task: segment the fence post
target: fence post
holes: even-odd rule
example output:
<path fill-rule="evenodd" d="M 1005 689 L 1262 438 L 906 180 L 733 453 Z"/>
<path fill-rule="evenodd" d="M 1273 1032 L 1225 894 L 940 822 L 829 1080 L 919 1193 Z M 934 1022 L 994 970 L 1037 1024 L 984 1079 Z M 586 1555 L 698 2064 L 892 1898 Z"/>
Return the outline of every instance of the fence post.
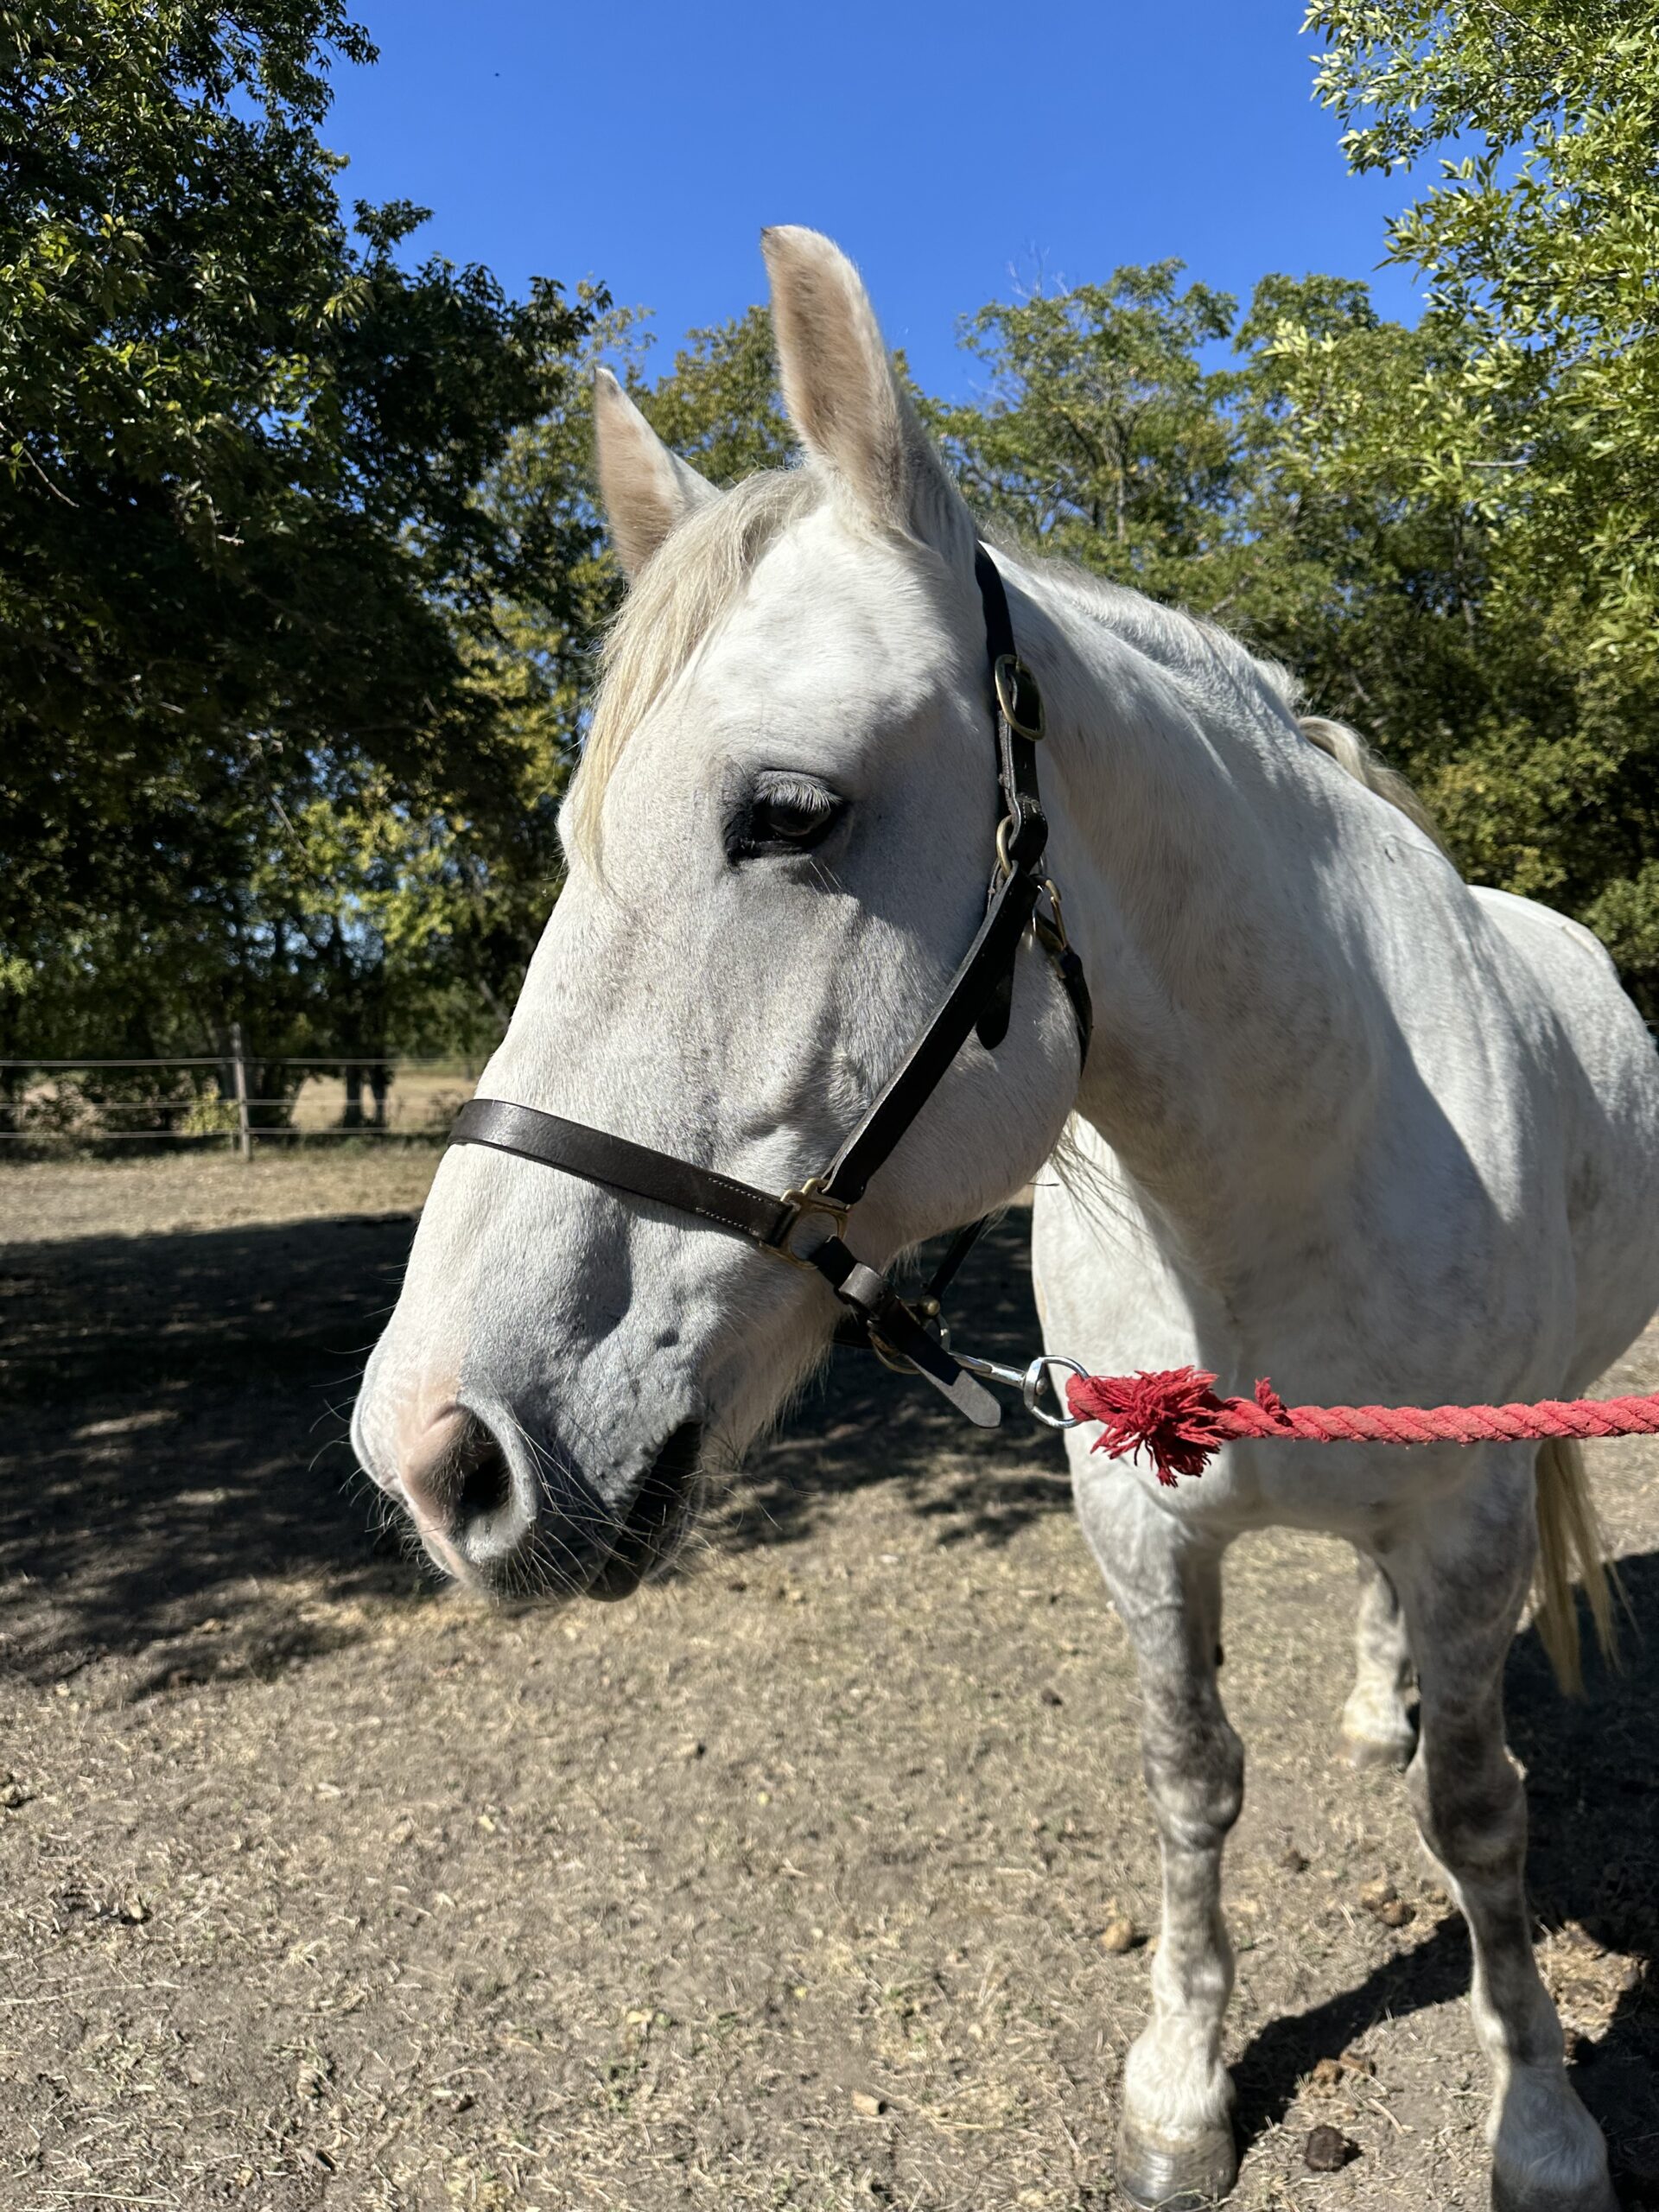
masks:
<path fill-rule="evenodd" d="M 251 1161 L 251 1145 L 245 1061 L 240 1022 L 232 1021 L 230 1032 L 234 1089 L 238 1121 L 238 1149 L 244 1161 Z"/>

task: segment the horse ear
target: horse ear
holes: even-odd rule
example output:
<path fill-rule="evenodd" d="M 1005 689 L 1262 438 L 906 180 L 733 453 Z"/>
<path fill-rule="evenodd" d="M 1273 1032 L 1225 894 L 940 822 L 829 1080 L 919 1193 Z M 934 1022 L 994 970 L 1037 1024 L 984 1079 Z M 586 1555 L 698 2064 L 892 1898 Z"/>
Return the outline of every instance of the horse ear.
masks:
<path fill-rule="evenodd" d="M 626 575 L 632 581 L 677 524 L 693 511 L 721 497 L 720 493 L 665 445 L 607 368 L 596 371 L 594 399 L 595 450 L 601 490 L 613 543 Z"/>
<path fill-rule="evenodd" d="M 829 468 L 863 512 L 879 523 L 971 560 L 976 535 L 971 518 L 894 372 L 866 289 L 851 261 L 823 234 L 798 226 L 773 226 L 762 232 L 783 391 L 787 413 L 810 458 Z"/>

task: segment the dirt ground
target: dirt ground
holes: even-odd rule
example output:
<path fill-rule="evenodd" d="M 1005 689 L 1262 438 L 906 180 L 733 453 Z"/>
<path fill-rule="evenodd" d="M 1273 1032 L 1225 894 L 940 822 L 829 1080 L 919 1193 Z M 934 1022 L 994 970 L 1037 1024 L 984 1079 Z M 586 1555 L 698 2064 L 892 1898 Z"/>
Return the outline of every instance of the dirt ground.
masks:
<path fill-rule="evenodd" d="M 1138 1777 L 1131 1658 L 1072 1523 L 1058 1446 L 1020 1421 L 982 1437 L 871 1365 L 846 1362 L 749 1472 L 690 1573 L 620 1609 L 494 1611 L 437 1591 L 375 1525 L 342 1438 L 353 1375 L 395 1289 L 431 1151 L 12 1169 L 0 1176 L 0 2199 L 4 2212 L 141 2205 L 285 2212 L 543 2207 L 580 2212 L 1104 2211 L 1122 2055 L 1144 2017 L 1148 1950 L 1103 1948 L 1109 1921 L 1154 1922 L 1156 1860 Z M 1252 1762 L 1227 1883 L 1240 1968 L 1229 2043 L 1240 2089 L 1243 2209 L 1483 2206 L 1484 2080 L 1462 1999 L 1469 1960 L 1461 1927 L 1423 1876 L 1397 1777 L 1351 1773 L 1332 1757 L 1353 1614 L 1351 1565 L 1337 1546 L 1278 1536 L 1238 1548 L 1230 1577 L 1225 1688 Z M 1574 2034 L 1580 2090 L 1609 2128 L 1629 2204 L 1659 2204 L 1659 1448 L 1630 1442 L 1598 1447 L 1602 1496 L 1633 1612 L 1625 1674 L 1564 1705 L 1529 1634 L 1511 1663 L 1513 1738 L 1531 1776 L 1534 1890 L 1546 1970 Z M 1017 1217 L 964 1302 L 961 1340 L 1012 1349 L 1033 1338 Z M 1340 2171 L 1307 2171 L 1308 2132 L 1328 2122 L 1357 2148 Z M 1651 1332 L 1609 1382 L 1659 1385 L 1659 1333 Z M 1409 1910 L 1384 1925 L 1360 1893 L 1382 1877 Z"/>

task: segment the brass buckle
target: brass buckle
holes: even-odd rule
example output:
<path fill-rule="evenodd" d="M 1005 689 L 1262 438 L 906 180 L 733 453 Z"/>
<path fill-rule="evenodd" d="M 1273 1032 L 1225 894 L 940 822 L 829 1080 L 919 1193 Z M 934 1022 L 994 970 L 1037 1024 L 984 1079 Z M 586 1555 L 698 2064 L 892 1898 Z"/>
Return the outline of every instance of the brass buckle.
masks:
<path fill-rule="evenodd" d="M 831 1220 L 836 1236 L 845 1236 L 850 1208 L 826 1199 L 821 1195 L 823 1186 L 821 1177 L 809 1177 L 801 1186 L 791 1188 L 782 1194 L 782 1205 L 792 1209 L 769 1249 L 790 1263 L 804 1268 L 813 1265 L 810 1256 L 793 1250 L 791 1241 L 794 1232 L 806 1215 L 818 1213 Z"/>
<path fill-rule="evenodd" d="M 1014 654 L 1002 654 L 994 662 L 993 678 L 999 706 L 1011 729 L 1026 740 L 1036 742 L 1043 738 L 1045 728 L 1043 702 L 1035 678 Z M 1022 720 L 1019 711 L 1023 692 L 1035 705 L 1035 720 L 1032 724 Z"/>

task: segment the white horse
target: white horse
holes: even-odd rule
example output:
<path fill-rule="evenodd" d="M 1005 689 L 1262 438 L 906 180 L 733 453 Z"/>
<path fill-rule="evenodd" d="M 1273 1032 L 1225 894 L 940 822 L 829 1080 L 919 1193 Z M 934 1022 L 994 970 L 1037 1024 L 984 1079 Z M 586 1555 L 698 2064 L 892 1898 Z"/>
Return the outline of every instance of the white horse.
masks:
<path fill-rule="evenodd" d="M 971 1039 L 853 1215 L 847 1240 L 873 1265 L 1015 1196 L 1071 1132 L 1062 1180 L 1039 1188 L 1033 1253 L 1046 1342 L 1101 1372 L 1197 1363 L 1236 1390 L 1268 1373 L 1290 1400 L 1417 1403 L 1577 1394 L 1624 1349 L 1659 1301 L 1659 1063 L 1596 941 L 1543 908 L 1468 887 L 1350 734 L 1298 721 L 1284 677 L 1215 629 L 1063 568 L 1001 554 L 1019 645 L 1046 694 L 1050 861 L 1094 993 L 1097 1026 L 1082 1077 L 1070 1008 L 1039 950 L 1020 954 L 1010 1033 L 995 1053 Z M 670 453 L 608 378 L 596 395 L 600 469 L 616 544 L 633 583 L 564 824 L 570 872 L 481 1093 L 554 1111 L 780 1191 L 824 1163 L 926 1019 L 982 914 L 995 804 L 973 521 L 902 397 L 855 270 L 823 238 L 788 228 L 766 234 L 784 391 L 807 462 L 719 494 Z M 1560 2028 L 1534 1963 L 1522 1882 L 1524 1796 L 1504 1746 L 1500 1677 L 1543 1535 L 1557 1644 L 1571 1644 L 1568 1539 L 1594 1555 L 1580 1476 L 1564 1452 L 1240 1443 L 1172 1491 L 1135 1465 L 1090 1458 L 1086 1430 L 1068 1439 L 1080 1519 L 1139 1654 L 1146 1775 L 1162 1840 L 1166 1891 L 1151 2020 L 1128 2056 L 1116 2181 L 1135 2205 L 1202 2204 L 1225 2192 L 1236 2170 L 1221 2042 L 1232 1965 L 1218 1897 L 1222 1847 L 1241 1805 L 1243 1754 L 1217 1692 L 1220 1559 L 1241 1531 L 1289 1524 L 1345 1536 L 1370 1566 L 1344 1731 L 1355 1756 L 1408 1759 L 1415 1817 L 1472 1934 L 1474 2022 L 1496 2075 L 1491 2129 L 1495 2202 L 1535 2212 L 1605 2212 L 1612 2203 L 1603 2140 L 1566 2078 Z M 837 1309 L 823 1283 L 672 1212 L 478 1146 L 447 1155 L 423 1214 L 400 1304 L 371 1363 L 353 1427 L 359 1455 L 447 1570 L 475 1584 L 625 1592 L 668 1560 L 698 1501 L 700 1438 L 742 1447 L 825 1354 Z"/>

